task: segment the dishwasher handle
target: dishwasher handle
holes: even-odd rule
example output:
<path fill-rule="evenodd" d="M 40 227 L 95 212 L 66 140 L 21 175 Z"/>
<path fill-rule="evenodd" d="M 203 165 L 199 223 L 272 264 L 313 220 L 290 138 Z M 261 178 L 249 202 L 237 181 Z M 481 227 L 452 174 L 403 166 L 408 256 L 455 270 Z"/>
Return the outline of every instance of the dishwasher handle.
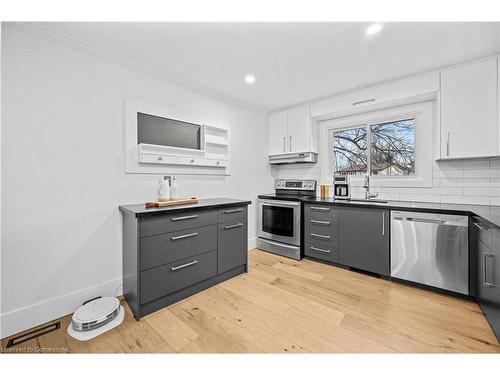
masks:
<path fill-rule="evenodd" d="M 421 223 L 439 225 L 446 225 L 464 227 L 468 227 L 468 217 L 464 215 L 456 215 L 433 213 L 411 212 L 393 211 L 391 216 L 391 220 L 396 221 L 404 221 L 410 223 L 414 222 L 417 223 Z"/>
<path fill-rule="evenodd" d="M 445 224 L 446 222 L 445 220 L 431 219 L 414 218 L 408 217 L 393 217 L 393 220 L 406 221 L 423 223 L 438 224 Z"/>

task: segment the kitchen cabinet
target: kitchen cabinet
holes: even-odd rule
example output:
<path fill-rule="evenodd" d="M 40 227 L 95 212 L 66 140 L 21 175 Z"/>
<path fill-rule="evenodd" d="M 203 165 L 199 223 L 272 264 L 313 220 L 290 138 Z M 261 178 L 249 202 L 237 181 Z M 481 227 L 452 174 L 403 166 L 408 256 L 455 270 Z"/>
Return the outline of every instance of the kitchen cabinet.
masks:
<path fill-rule="evenodd" d="M 322 205 L 306 205 L 304 212 L 304 254 L 310 257 L 333 262 L 338 262 L 339 247 L 338 246 L 338 216 L 333 207 Z"/>
<path fill-rule="evenodd" d="M 439 89 L 439 72 L 431 72 L 381 84 L 348 92 L 347 93 L 324 99 L 311 103 L 311 116 L 323 119 L 335 118 L 389 107 L 404 104 L 408 104 L 423 100 L 430 100 L 434 98 Z"/>
<path fill-rule="evenodd" d="M 389 245 L 390 241 L 389 228 L 389 211 L 383 209 L 361 208 L 346 208 L 342 207 L 337 209 L 339 221 L 339 263 L 345 265 L 352 267 L 386 276 L 390 275 L 390 250 Z"/>
<path fill-rule="evenodd" d="M 310 105 L 305 105 L 292 108 L 288 110 L 274 112 L 269 115 L 268 124 L 268 143 L 269 141 L 268 151 L 269 155 L 276 155 L 303 152 L 317 152 L 316 128 L 310 116 Z"/>
<path fill-rule="evenodd" d="M 269 114 L 268 129 L 269 155 L 282 154 L 287 152 L 287 111 L 281 111 Z"/>
<path fill-rule="evenodd" d="M 445 159 L 495 156 L 499 154 L 498 119 L 498 68 L 497 57 L 462 65 L 441 71 L 440 76 L 440 158 Z"/>
<path fill-rule="evenodd" d="M 248 241 L 247 208 L 248 201 L 234 201 L 228 204 L 226 199 L 208 200 L 205 206 L 202 199 L 198 204 L 190 207 L 177 207 L 153 209 L 145 209 L 143 205 L 120 206 L 123 216 L 123 294 L 135 318 L 137 319 L 223 281 L 247 271 L 247 245 Z"/>
<path fill-rule="evenodd" d="M 219 209 L 218 240 L 218 273 L 226 272 L 239 266 L 245 265 L 247 261 L 248 244 L 247 233 L 247 207 L 239 207 L 241 208 Z M 225 221 L 225 216 L 229 217 Z"/>
<path fill-rule="evenodd" d="M 492 329 L 498 338 L 500 338 L 500 229 L 475 217 L 471 229 L 471 268 L 477 272 L 471 274 L 471 292 L 476 298 Z"/>

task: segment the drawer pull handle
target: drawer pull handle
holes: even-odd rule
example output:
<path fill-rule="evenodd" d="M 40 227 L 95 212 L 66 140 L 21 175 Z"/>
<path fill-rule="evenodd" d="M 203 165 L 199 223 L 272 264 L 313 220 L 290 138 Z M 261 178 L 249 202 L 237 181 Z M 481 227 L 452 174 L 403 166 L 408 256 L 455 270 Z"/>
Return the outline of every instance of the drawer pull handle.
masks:
<path fill-rule="evenodd" d="M 311 219 L 310 222 L 314 224 L 326 225 L 330 225 L 332 223 L 329 221 L 325 221 L 315 220 Z"/>
<path fill-rule="evenodd" d="M 310 249 L 314 251 L 325 253 L 329 253 L 332 251 L 328 250 L 327 250 L 319 248 L 312 246 L 310 246 Z"/>
<path fill-rule="evenodd" d="M 198 261 L 196 260 L 179 266 L 173 267 L 171 267 L 171 271 L 175 271 L 194 265 L 198 263 Z"/>
<path fill-rule="evenodd" d="M 171 218 L 171 221 L 176 221 L 192 219 L 198 218 L 198 215 L 192 215 L 188 216 L 178 217 Z"/>
<path fill-rule="evenodd" d="M 483 260 L 484 272 L 483 276 L 484 280 L 483 285 L 489 287 L 495 287 L 495 284 L 491 282 L 488 281 L 487 272 L 487 258 L 495 259 L 494 258 L 494 254 L 490 253 L 484 253 L 483 256 Z M 493 274 L 492 277 L 493 279 Z"/>
<path fill-rule="evenodd" d="M 311 210 L 324 211 L 330 211 L 330 208 L 326 207 L 315 207 L 311 206 L 311 208 L 310 206 Z"/>
<path fill-rule="evenodd" d="M 328 235 L 323 235 L 314 233 L 310 233 L 310 236 L 313 237 L 325 239 L 329 239 L 332 238 Z"/>
<path fill-rule="evenodd" d="M 175 237 L 171 237 L 171 239 L 172 241 L 188 238 L 196 236 L 198 236 L 198 233 L 196 232 L 194 232 L 189 234 L 177 236 Z"/>
<path fill-rule="evenodd" d="M 473 222 L 474 225 L 478 228 L 483 231 L 483 230 L 487 230 L 489 228 L 485 228 L 477 223 L 478 222 Z"/>
<path fill-rule="evenodd" d="M 375 100 L 375 98 L 370 98 L 372 99 L 360 100 L 362 101 L 353 102 L 352 105 L 354 106 L 367 103 L 372 102 L 376 101 Z"/>
<path fill-rule="evenodd" d="M 242 212 L 244 210 L 240 208 L 240 209 L 225 210 L 224 213 L 227 214 Z"/>
<path fill-rule="evenodd" d="M 224 226 L 224 229 L 227 230 L 237 228 L 243 226 L 243 223 L 239 223 L 237 224 L 236 224 L 228 226 Z"/>

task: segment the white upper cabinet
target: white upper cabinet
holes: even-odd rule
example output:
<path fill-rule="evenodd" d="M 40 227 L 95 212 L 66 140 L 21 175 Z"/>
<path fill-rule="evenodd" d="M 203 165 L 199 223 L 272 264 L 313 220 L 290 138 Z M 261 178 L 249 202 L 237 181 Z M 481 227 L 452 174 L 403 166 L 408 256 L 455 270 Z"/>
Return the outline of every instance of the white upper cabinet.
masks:
<path fill-rule="evenodd" d="M 274 155 L 295 153 L 302 152 L 317 152 L 315 133 L 310 113 L 310 105 L 295 107 L 289 110 L 273 112 L 269 116 L 269 155 Z"/>
<path fill-rule="evenodd" d="M 321 120 L 345 116 L 358 113 L 366 112 L 398 105 L 402 105 L 416 102 L 420 100 L 433 99 L 436 95 L 439 89 L 439 72 L 432 72 L 385 83 L 374 86 L 352 91 L 347 93 L 320 100 L 311 104 L 311 116 Z"/>
<path fill-rule="evenodd" d="M 268 127 L 268 139 L 269 155 L 273 155 L 286 153 L 287 148 L 288 144 L 287 131 L 287 111 L 281 111 L 269 114 Z"/>
<path fill-rule="evenodd" d="M 307 152 L 311 151 L 311 140 L 312 134 L 311 125 L 310 106 L 300 106 L 292 109 L 288 111 L 288 139 L 289 143 L 288 151 L 293 153 L 298 152 Z"/>
<path fill-rule="evenodd" d="M 482 157 L 495 156 L 499 154 L 498 141 L 498 82 L 497 73 L 498 69 L 497 58 L 492 58 L 441 71 L 440 80 L 441 87 L 440 94 L 440 159 Z"/>

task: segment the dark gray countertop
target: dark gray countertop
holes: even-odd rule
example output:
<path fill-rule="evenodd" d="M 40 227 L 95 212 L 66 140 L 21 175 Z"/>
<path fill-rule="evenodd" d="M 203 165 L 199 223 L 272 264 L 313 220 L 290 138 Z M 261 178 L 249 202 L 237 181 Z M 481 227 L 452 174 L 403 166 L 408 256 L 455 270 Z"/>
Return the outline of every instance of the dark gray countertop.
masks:
<path fill-rule="evenodd" d="M 246 205 L 251 204 L 251 201 L 226 198 L 213 198 L 211 199 L 201 199 L 195 204 L 190 204 L 153 208 L 145 208 L 145 204 L 123 205 L 118 206 L 121 212 L 128 214 L 132 214 L 138 217 L 160 214 L 167 212 L 176 212 L 185 211 L 193 209 L 209 208 L 213 208 L 233 206 Z"/>
<path fill-rule="evenodd" d="M 385 208 L 393 210 L 419 211 L 422 212 L 438 212 L 452 214 L 460 214 L 478 216 L 497 226 L 500 226 L 500 206 L 473 205 L 465 204 L 455 204 L 433 203 L 406 201 L 396 201 L 388 200 L 387 203 L 371 202 L 365 202 L 338 200 L 331 198 L 324 198 L 316 197 L 314 198 L 301 199 L 302 202 L 307 203 L 325 204 L 330 205 L 381 208 Z"/>

